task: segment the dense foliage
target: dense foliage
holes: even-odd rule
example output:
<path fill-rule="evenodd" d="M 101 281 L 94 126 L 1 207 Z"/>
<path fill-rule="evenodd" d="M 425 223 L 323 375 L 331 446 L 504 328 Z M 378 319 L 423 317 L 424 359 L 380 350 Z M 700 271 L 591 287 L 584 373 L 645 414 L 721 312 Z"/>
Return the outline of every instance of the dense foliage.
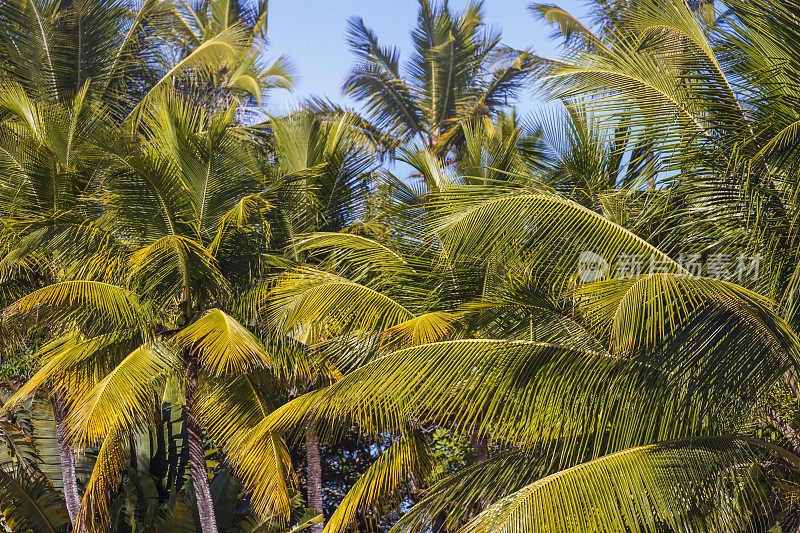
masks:
<path fill-rule="evenodd" d="M 267 64 L 267 3 L 238 0 L 6 0 L 0 7 L 0 527 L 12 532 L 325 532 L 448 533 L 590 531 L 800 531 L 800 140 L 800 8 L 792 0 L 595 0 L 584 23 L 554 5 L 530 5 L 531 15 L 551 23 L 564 52 L 556 59 L 511 49 L 485 24 L 480 2 L 458 11 L 447 4 L 421 0 L 410 53 L 384 46 L 361 18 L 351 19 L 347 35 L 355 61 L 341 88 L 357 110 L 317 97 L 286 116 L 267 116 L 260 105 L 272 88 L 291 88 L 293 71 L 284 57 Z M 515 99 L 532 92 L 554 104 L 524 121 L 513 110 Z"/>

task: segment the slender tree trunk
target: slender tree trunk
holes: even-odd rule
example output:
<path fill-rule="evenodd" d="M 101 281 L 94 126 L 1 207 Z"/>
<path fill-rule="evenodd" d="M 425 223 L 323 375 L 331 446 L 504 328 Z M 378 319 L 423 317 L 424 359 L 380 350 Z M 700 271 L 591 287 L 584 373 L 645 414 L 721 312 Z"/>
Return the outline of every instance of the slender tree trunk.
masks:
<path fill-rule="evenodd" d="M 472 438 L 475 460 L 476 464 L 484 462 L 489 459 L 489 452 L 488 443 L 486 439 L 480 436 L 479 425 L 476 425 L 473 431 Z"/>
<path fill-rule="evenodd" d="M 57 392 L 52 395 L 52 402 L 56 431 L 57 442 L 59 449 L 64 495 L 69 516 L 72 523 L 74 524 L 78 515 L 81 503 L 81 499 L 78 491 L 75 466 L 75 459 L 72 446 L 68 441 L 64 424 L 67 415 L 66 410 Z"/>
<path fill-rule="evenodd" d="M 322 513 L 323 509 L 322 478 L 322 467 L 319 440 L 319 437 L 313 419 L 306 423 L 305 431 L 306 449 L 307 473 L 307 487 L 308 507 Z M 314 524 L 310 527 L 311 533 L 321 533 L 324 528 L 324 524 Z"/>
<path fill-rule="evenodd" d="M 797 376 L 793 368 L 789 368 L 784 375 L 788 385 L 794 394 L 796 398 L 800 401 L 800 388 L 798 385 L 798 381 Z"/>
<path fill-rule="evenodd" d="M 186 408 L 186 423 L 191 477 L 197 504 L 198 513 L 203 533 L 218 533 L 213 502 L 210 492 L 206 467 L 202 430 L 196 418 L 195 396 L 198 384 L 198 369 L 197 354 L 185 349 L 184 354 L 186 362 L 186 384 L 185 388 Z"/>
<path fill-rule="evenodd" d="M 765 412 L 768 420 L 792 443 L 794 453 L 800 451 L 800 435 L 786 422 L 779 415 L 772 407 L 766 405 Z"/>

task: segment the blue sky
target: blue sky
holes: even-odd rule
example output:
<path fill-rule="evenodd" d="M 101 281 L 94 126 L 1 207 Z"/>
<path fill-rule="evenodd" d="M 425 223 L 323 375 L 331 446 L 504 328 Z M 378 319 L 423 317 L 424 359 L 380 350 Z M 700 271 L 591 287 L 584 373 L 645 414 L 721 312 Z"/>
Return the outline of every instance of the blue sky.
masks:
<path fill-rule="evenodd" d="M 269 7 L 269 56 L 287 55 L 292 59 L 300 78 L 292 94 L 276 90 L 270 94 L 267 109 L 274 114 L 287 110 L 310 95 L 328 96 L 336 101 L 353 104 L 340 95 L 340 86 L 353 62 L 346 43 L 346 28 L 348 16 L 360 16 L 378 34 L 383 45 L 399 45 L 404 57 L 411 48 L 409 33 L 415 22 L 418 4 L 416 0 L 271 0 Z M 519 49 L 532 49 L 535 53 L 548 56 L 557 53 L 556 42 L 549 38 L 551 29 L 531 16 L 527 8 L 529 0 L 484 0 L 485 22 L 502 30 L 503 43 Z M 548 0 L 581 17 L 586 13 L 584 3 L 578 0 Z M 520 111 L 526 112 L 538 107 L 538 102 L 533 101 L 527 92 L 517 106 Z M 451 0 L 450 5 L 459 11 L 467 4 L 467 0 Z"/>

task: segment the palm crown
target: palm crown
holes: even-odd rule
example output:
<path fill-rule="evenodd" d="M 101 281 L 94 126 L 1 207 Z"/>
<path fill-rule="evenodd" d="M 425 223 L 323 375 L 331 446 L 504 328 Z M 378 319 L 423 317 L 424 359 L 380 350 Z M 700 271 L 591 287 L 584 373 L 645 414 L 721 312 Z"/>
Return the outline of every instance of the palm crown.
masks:
<path fill-rule="evenodd" d="M 359 17 L 349 20 L 348 40 L 357 62 L 343 85 L 343 92 L 362 102 L 369 118 L 380 133 L 381 142 L 390 147 L 413 138 L 444 154 L 452 145 L 464 142 L 458 124 L 487 116 L 491 117 L 506 105 L 509 97 L 516 95 L 521 83 L 530 72 L 532 65 L 530 54 L 503 49 L 500 45 L 500 35 L 484 27 L 481 3 L 470 3 L 462 14 L 452 11 L 447 3 L 431 5 L 427 0 L 421 0 L 416 28 L 412 31 L 413 51 L 405 69 L 401 69 L 399 49 L 381 46 L 376 34 Z"/>

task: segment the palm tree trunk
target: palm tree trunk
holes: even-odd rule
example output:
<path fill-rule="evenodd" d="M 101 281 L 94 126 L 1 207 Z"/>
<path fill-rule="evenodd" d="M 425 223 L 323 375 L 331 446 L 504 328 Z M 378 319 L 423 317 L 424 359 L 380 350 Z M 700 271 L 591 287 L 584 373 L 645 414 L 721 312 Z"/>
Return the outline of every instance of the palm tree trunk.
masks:
<path fill-rule="evenodd" d="M 191 477 L 197 504 L 198 513 L 203 533 L 218 533 L 213 501 L 210 492 L 206 467 L 202 430 L 196 416 L 195 398 L 198 384 L 198 367 L 197 354 L 190 350 L 183 350 L 186 363 L 186 383 L 185 387 L 187 440 L 188 444 Z"/>
<path fill-rule="evenodd" d="M 77 486 L 74 454 L 73 449 L 66 436 L 66 430 L 64 423 L 67 414 L 57 392 L 52 395 L 52 404 L 54 417 L 56 428 L 56 434 L 59 451 L 63 485 L 63 491 L 70 520 L 74 525 L 80 509 L 81 501 Z"/>
<path fill-rule="evenodd" d="M 480 435 L 480 424 L 477 423 L 472 433 L 472 442 L 475 460 L 475 463 L 478 464 L 487 461 L 489 458 L 489 449 L 487 440 Z"/>
<path fill-rule="evenodd" d="M 308 507 L 321 513 L 323 509 L 322 480 L 322 469 L 319 438 L 314 421 L 310 420 L 306 425 L 305 431 L 306 449 L 307 473 L 307 487 Z M 324 528 L 324 524 L 314 524 L 310 526 L 311 533 L 321 533 Z"/>

